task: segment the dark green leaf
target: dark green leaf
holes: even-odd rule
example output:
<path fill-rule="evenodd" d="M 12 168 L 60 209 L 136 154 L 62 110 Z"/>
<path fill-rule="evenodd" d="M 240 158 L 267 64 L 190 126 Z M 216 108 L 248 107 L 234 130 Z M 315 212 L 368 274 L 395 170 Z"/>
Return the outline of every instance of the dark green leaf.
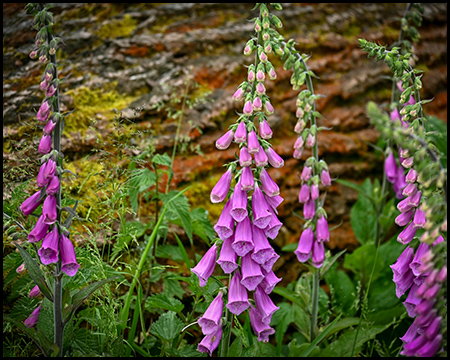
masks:
<path fill-rule="evenodd" d="M 167 310 L 176 312 L 177 313 L 183 311 L 184 305 L 179 300 L 173 297 L 169 297 L 164 294 L 153 294 L 152 296 L 148 297 L 145 303 L 145 307 L 149 309 L 154 308 L 159 308 Z"/>
<path fill-rule="evenodd" d="M 176 313 L 172 311 L 168 311 L 168 312 L 161 315 L 157 321 L 152 324 L 150 328 L 150 332 L 159 338 L 163 340 L 169 341 L 174 339 L 175 337 L 179 335 L 184 326 L 183 322 L 177 317 Z"/>

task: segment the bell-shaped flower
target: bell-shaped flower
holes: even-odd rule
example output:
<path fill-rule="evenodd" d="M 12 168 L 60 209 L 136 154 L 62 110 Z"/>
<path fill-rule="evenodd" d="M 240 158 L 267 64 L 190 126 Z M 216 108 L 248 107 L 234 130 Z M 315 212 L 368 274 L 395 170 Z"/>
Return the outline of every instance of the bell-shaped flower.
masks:
<path fill-rule="evenodd" d="M 55 195 L 58 191 L 60 187 L 60 184 L 59 177 L 55 175 L 56 176 L 53 176 L 47 186 L 46 190 L 46 194 L 49 195 Z"/>
<path fill-rule="evenodd" d="M 284 160 L 277 154 L 273 148 L 269 146 L 265 151 L 267 155 L 270 165 L 274 167 L 275 168 L 280 168 L 284 166 Z"/>
<path fill-rule="evenodd" d="M 388 156 L 387 156 L 385 160 L 384 167 L 387 179 L 389 182 L 394 183 L 396 179 L 398 174 L 396 161 L 394 155 L 392 151 L 391 150 Z"/>
<path fill-rule="evenodd" d="M 408 183 L 414 183 L 417 179 L 418 174 L 416 170 L 412 168 L 408 171 L 408 172 L 405 177 L 405 181 Z"/>
<path fill-rule="evenodd" d="M 54 160 L 50 159 L 49 160 L 41 165 L 37 178 L 37 183 L 38 187 L 43 187 L 47 185 L 51 179 L 55 174 L 56 170 L 56 163 Z"/>
<path fill-rule="evenodd" d="M 214 229 L 218 235 L 220 239 L 224 240 L 232 235 L 234 230 L 235 221 L 230 213 L 232 206 L 232 196 L 227 202 L 224 207 L 218 221 L 214 227 Z"/>
<path fill-rule="evenodd" d="M 396 286 L 396 295 L 399 299 L 407 290 L 409 290 L 414 283 L 414 275 L 411 270 L 410 270 L 405 273 L 405 274 L 398 278 L 395 277 L 395 274 L 393 280 Z"/>
<path fill-rule="evenodd" d="M 251 166 L 252 162 L 252 158 L 249 152 L 248 151 L 247 147 L 243 146 L 240 150 L 239 157 L 239 163 L 241 167 L 247 167 Z"/>
<path fill-rule="evenodd" d="M 425 213 L 419 208 L 418 207 L 415 211 L 413 219 L 413 226 L 416 228 L 422 228 L 425 226 L 426 220 Z"/>
<path fill-rule="evenodd" d="M 41 257 L 41 262 L 45 265 L 49 265 L 49 264 L 58 262 L 59 257 L 58 256 L 59 250 L 58 252 L 59 246 L 59 235 L 57 226 L 54 226 L 52 230 L 45 236 L 42 242 L 41 247 L 38 251 L 38 255 Z"/>
<path fill-rule="evenodd" d="M 39 242 L 47 233 L 49 225 L 45 223 L 44 222 L 44 215 L 41 215 L 38 219 L 33 229 L 29 232 L 28 237 L 28 241 L 31 242 Z"/>
<path fill-rule="evenodd" d="M 243 99 L 244 91 L 242 88 L 238 88 L 234 94 L 233 93 L 232 99 L 235 101 L 239 101 Z"/>
<path fill-rule="evenodd" d="M 261 145 L 258 152 L 254 156 L 255 163 L 257 167 L 263 167 L 267 165 L 269 160 L 267 155 Z"/>
<path fill-rule="evenodd" d="M 414 214 L 415 210 L 416 209 L 412 208 L 410 210 L 403 212 L 399 215 L 396 217 L 395 222 L 398 226 L 403 227 L 407 225 L 411 220 Z"/>
<path fill-rule="evenodd" d="M 323 263 L 325 258 L 325 255 L 324 242 L 314 241 L 313 245 L 312 254 L 312 261 L 313 265 L 317 268 L 321 267 Z"/>
<path fill-rule="evenodd" d="M 257 339 L 258 341 L 267 342 L 269 341 L 269 336 L 275 333 L 275 329 L 271 328 L 268 324 L 265 324 L 262 320 L 262 315 L 258 309 L 252 306 L 250 306 L 249 314 L 251 326 L 254 331 L 257 335 Z"/>
<path fill-rule="evenodd" d="M 275 263 L 280 257 L 275 251 L 274 251 L 267 261 L 265 261 L 261 266 L 262 271 L 263 269 L 263 274 L 265 274 L 271 271 L 272 271 L 273 266 Z"/>
<path fill-rule="evenodd" d="M 247 206 L 248 200 L 247 195 L 247 191 L 243 189 L 241 184 L 241 180 L 239 180 L 235 187 L 234 192 L 232 198 L 232 206 L 230 211 L 230 215 L 238 222 L 240 222 L 248 216 Z"/>
<path fill-rule="evenodd" d="M 248 295 L 247 290 L 241 283 L 242 278 L 238 268 L 234 273 L 231 279 L 228 292 L 228 302 L 226 306 L 230 312 L 236 315 L 240 315 L 244 311 L 251 305 L 248 299 Z"/>
<path fill-rule="evenodd" d="M 251 170 L 250 166 L 243 166 L 240 180 L 242 189 L 246 191 L 249 191 L 254 189 L 254 185 L 255 183 L 252 170 Z"/>
<path fill-rule="evenodd" d="M 417 191 L 416 193 L 411 196 L 408 197 L 408 204 L 414 207 L 418 207 L 420 203 L 421 197 L 421 191 Z"/>
<path fill-rule="evenodd" d="M 278 233 L 281 228 L 283 224 L 279 220 L 275 213 L 275 212 L 270 206 L 269 208 L 269 212 L 271 212 L 272 216 L 270 221 L 266 228 L 264 228 L 264 232 L 267 237 L 271 239 L 275 239 L 277 237 Z"/>
<path fill-rule="evenodd" d="M 247 116 L 249 116 L 253 114 L 253 109 L 252 102 L 253 101 L 249 100 L 245 103 L 243 110 L 243 114 Z"/>
<path fill-rule="evenodd" d="M 241 267 L 242 277 L 241 284 L 245 286 L 248 291 L 254 291 L 264 278 L 260 265 L 255 262 L 251 257 L 251 253 L 247 253 L 246 255 L 242 257 L 241 262 Z"/>
<path fill-rule="evenodd" d="M 280 192 L 279 188 L 275 181 L 271 178 L 269 174 L 265 168 L 262 168 L 260 174 L 261 188 L 267 196 L 272 197 L 279 196 Z"/>
<path fill-rule="evenodd" d="M 211 193 L 211 202 L 214 203 L 218 203 L 223 201 L 226 197 L 230 188 L 232 177 L 232 170 L 230 167 L 222 176 L 214 187 Z"/>
<path fill-rule="evenodd" d="M 416 306 L 423 300 L 416 296 L 416 290 L 418 289 L 418 285 L 414 284 L 413 284 L 411 288 L 405 301 L 403 304 L 405 307 L 409 316 L 413 318 L 417 315 L 416 311 L 415 310 Z"/>
<path fill-rule="evenodd" d="M 297 150 L 305 148 L 304 147 L 304 140 L 302 136 L 299 136 L 296 140 L 293 147 Z"/>
<path fill-rule="evenodd" d="M 208 352 L 211 357 L 213 355 L 212 354 L 219 344 L 223 333 L 222 326 L 220 325 L 216 331 L 213 334 L 204 336 L 203 340 L 198 344 L 197 351 L 198 351 L 203 353 Z"/>
<path fill-rule="evenodd" d="M 263 230 L 252 224 L 252 231 L 254 247 L 252 252 L 251 257 L 255 262 L 261 265 L 265 263 L 272 255 L 274 252 L 274 250 L 270 244 Z"/>
<path fill-rule="evenodd" d="M 273 133 L 267 121 L 267 120 L 264 119 L 263 121 L 259 123 L 259 133 L 261 138 L 266 139 L 271 139 L 273 134 Z"/>
<path fill-rule="evenodd" d="M 238 256 L 243 256 L 250 252 L 254 247 L 252 232 L 251 224 L 250 220 L 247 215 L 241 222 L 237 223 L 233 242 L 231 246 Z"/>
<path fill-rule="evenodd" d="M 37 324 L 39 315 L 41 309 L 41 305 L 38 305 L 36 308 L 24 322 L 24 325 L 29 328 L 31 328 L 35 326 Z"/>
<path fill-rule="evenodd" d="M 308 220 L 313 218 L 315 214 L 315 200 L 311 199 L 310 199 L 304 204 L 303 213 L 304 218 Z"/>
<path fill-rule="evenodd" d="M 266 89 L 263 83 L 259 82 L 261 83 L 257 83 L 256 88 L 255 87 L 256 92 L 258 95 L 262 95 L 266 93 Z"/>
<path fill-rule="evenodd" d="M 429 340 L 423 346 L 416 350 L 416 356 L 421 357 L 434 357 L 437 351 L 441 348 L 442 340 L 442 336 L 441 334 L 437 334 L 434 338 L 430 339 L 424 334 L 423 336 L 427 338 Z"/>
<path fill-rule="evenodd" d="M 76 260 L 76 256 L 75 251 L 73 244 L 68 237 L 61 233 L 61 238 L 59 246 L 62 264 L 61 270 L 69 276 L 74 276 L 77 272 L 79 265 Z"/>
<path fill-rule="evenodd" d="M 258 140 L 257 135 L 254 130 L 252 130 L 248 133 L 247 142 L 247 148 L 249 153 L 251 154 L 255 154 L 259 152 L 260 150 L 260 145 Z"/>
<path fill-rule="evenodd" d="M 264 195 L 266 202 L 267 202 L 275 213 L 278 214 L 277 207 L 282 203 L 284 199 L 279 195 L 274 196 L 272 197 L 267 195 Z M 265 192 L 264 188 L 263 189 Z"/>
<path fill-rule="evenodd" d="M 47 120 L 50 113 L 51 106 L 50 105 L 49 101 L 47 100 L 48 101 L 44 101 L 40 107 L 37 114 L 37 120 L 41 122 L 43 122 Z"/>
<path fill-rule="evenodd" d="M 410 224 L 405 227 L 403 231 L 398 235 L 397 240 L 401 243 L 405 245 L 405 244 L 409 244 L 414 237 L 418 228 L 414 227 L 414 223 L 412 221 Z"/>
<path fill-rule="evenodd" d="M 260 97 L 258 96 L 256 96 L 253 101 L 252 106 L 254 111 L 260 111 L 262 108 L 262 102 Z"/>
<path fill-rule="evenodd" d="M 415 277 L 417 277 L 423 274 L 420 270 L 420 268 L 423 263 L 422 264 L 422 259 L 423 255 L 427 253 L 430 248 L 428 244 L 421 242 L 418 247 L 414 255 L 409 264 L 409 266 L 413 273 Z M 408 255 L 408 260 L 410 256 L 411 255 Z"/>
<path fill-rule="evenodd" d="M 30 298 L 34 298 L 39 296 L 41 293 L 41 292 L 38 285 L 36 285 L 36 287 L 35 285 L 31 291 L 30 290 L 29 296 Z"/>
<path fill-rule="evenodd" d="M 221 267 L 225 274 L 230 274 L 238 268 L 237 259 L 237 255 L 233 248 L 232 249 L 232 244 L 234 240 L 234 234 L 223 241 L 218 260 L 216 261 Z"/>
<path fill-rule="evenodd" d="M 203 287 L 206 285 L 209 278 L 212 274 L 214 270 L 216 262 L 217 256 L 217 245 L 214 243 L 194 268 L 191 268 L 191 271 L 198 276 L 200 286 Z"/>
<path fill-rule="evenodd" d="M 215 299 L 211 303 L 203 315 L 198 321 L 198 323 L 201 328 L 204 335 L 211 335 L 217 331 L 221 325 L 220 323 L 223 312 L 224 301 L 223 300 L 223 292 L 219 290 L 219 292 Z"/>
<path fill-rule="evenodd" d="M 261 321 L 265 324 L 269 325 L 271 320 L 272 315 L 279 309 L 273 302 L 260 286 L 258 286 L 254 294 L 254 298 L 256 306 L 262 316 L 261 317 Z"/>
<path fill-rule="evenodd" d="M 265 74 L 262 70 L 258 70 L 256 74 L 256 81 L 260 82 L 265 80 Z"/>
<path fill-rule="evenodd" d="M 57 212 L 56 199 L 54 195 L 48 195 L 44 201 L 42 210 L 42 214 L 44 217 L 43 222 L 49 225 L 50 225 L 56 222 L 57 218 Z"/>
<path fill-rule="evenodd" d="M 394 264 L 390 266 L 393 271 L 394 275 L 394 280 L 395 282 L 395 278 L 400 278 L 410 270 L 410 265 L 413 260 L 414 256 L 414 249 L 408 246 L 405 249 Z"/>
<path fill-rule="evenodd" d="M 52 139 L 51 135 L 48 135 L 44 134 L 41 138 L 38 148 L 38 152 L 43 155 L 47 154 L 51 151 L 52 147 Z"/>
<path fill-rule="evenodd" d="M 267 274 L 266 273 L 264 278 L 259 285 L 266 293 L 266 294 L 270 294 L 273 290 L 277 283 L 281 281 L 282 279 L 277 277 L 273 271 L 271 270 Z"/>
<path fill-rule="evenodd" d="M 266 115 L 270 115 L 274 113 L 274 108 L 272 104 L 267 100 L 264 103 L 264 111 Z"/>
<path fill-rule="evenodd" d="M 412 205 L 409 204 L 409 198 L 405 198 L 397 204 L 397 208 L 401 213 L 406 212 L 412 209 Z"/>
<path fill-rule="evenodd" d="M 20 209 L 23 215 L 26 216 L 32 214 L 39 206 L 42 202 L 42 200 L 39 200 L 41 193 L 41 191 L 39 191 L 34 194 L 26 199 L 20 206 Z"/>
<path fill-rule="evenodd" d="M 431 322 L 425 330 L 424 335 L 430 340 L 434 339 L 438 334 L 442 320 L 443 319 L 439 316 L 436 316 Z"/>
<path fill-rule="evenodd" d="M 327 242 L 329 241 L 329 229 L 327 219 L 324 217 L 326 216 L 322 216 L 318 218 L 317 222 L 316 231 L 317 241 L 320 242 L 324 241 Z"/>
<path fill-rule="evenodd" d="M 403 196 L 408 197 L 409 197 L 417 193 L 418 189 L 418 184 L 416 183 L 407 183 L 407 185 L 403 188 L 402 193 Z"/>
<path fill-rule="evenodd" d="M 405 180 L 405 177 L 403 168 L 400 165 L 398 168 L 397 176 L 395 181 L 393 184 L 393 188 L 396 194 L 396 196 L 398 199 L 402 199 L 403 197 L 402 192 L 406 185 L 407 187 L 407 184 Z"/>
<path fill-rule="evenodd" d="M 328 170 L 327 169 L 323 169 L 320 176 L 320 180 L 323 186 L 327 186 L 331 185 L 331 178 Z"/>
<path fill-rule="evenodd" d="M 300 203 L 306 203 L 310 198 L 310 187 L 307 183 L 303 183 L 300 190 L 298 199 Z"/>
<path fill-rule="evenodd" d="M 304 229 L 300 237 L 298 246 L 296 250 L 294 252 L 298 258 L 299 262 L 304 262 L 308 260 L 310 258 L 313 247 L 314 238 L 314 234 L 311 228 L 307 227 L 309 228 Z"/>
<path fill-rule="evenodd" d="M 255 189 L 253 193 L 252 200 L 253 224 L 260 228 L 260 229 L 264 229 L 269 223 L 271 219 L 272 215 L 269 210 L 269 206 L 266 201 L 262 192 L 258 185 L 259 184 L 255 184 Z"/>
<path fill-rule="evenodd" d="M 233 130 L 229 130 L 217 140 L 215 144 L 216 148 L 220 150 L 224 150 L 228 148 L 230 145 L 233 139 L 234 135 L 234 131 Z"/>
<path fill-rule="evenodd" d="M 301 174 L 301 179 L 306 182 L 307 181 L 311 178 L 312 172 L 312 168 L 309 166 L 304 166 L 304 167 Z"/>
<path fill-rule="evenodd" d="M 236 130 L 234 134 L 234 141 L 237 143 L 242 143 L 246 141 L 247 137 L 247 131 L 245 123 L 245 121 L 241 121 L 238 125 Z"/>

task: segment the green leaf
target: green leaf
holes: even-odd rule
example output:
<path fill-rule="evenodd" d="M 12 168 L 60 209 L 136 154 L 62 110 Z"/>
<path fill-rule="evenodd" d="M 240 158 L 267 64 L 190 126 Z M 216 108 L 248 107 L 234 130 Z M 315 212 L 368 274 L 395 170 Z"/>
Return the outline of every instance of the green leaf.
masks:
<path fill-rule="evenodd" d="M 376 263 L 374 268 L 372 281 L 379 277 L 385 268 L 385 264 L 381 256 L 376 256 L 377 252 L 376 246 L 372 243 L 368 243 L 359 247 L 351 254 L 347 254 L 344 261 L 344 268 L 352 271 L 358 277 L 366 283 L 367 283 L 372 272 L 375 260 L 375 256 L 376 258 Z"/>
<path fill-rule="evenodd" d="M 175 337 L 179 335 L 184 326 L 183 322 L 177 317 L 176 313 L 172 311 L 168 311 L 168 312 L 161 315 L 157 321 L 152 324 L 150 328 L 150 332 L 159 338 L 163 340 L 169 341 L 174 339 Z"/>
<path fill-rule="evenodd" d="M 164 294 L 153 294 L 152 296 L 148 297 L 145 303 L 145 307 L 150 311 L 151 308 L 159 308 L 171 311 L 178 313 L 184 309 L 184 305 L 177 299 L 173 297 L 169 298 Z"/>
<path fill-rule="evenodd" d="M 152 163 L 155 164 L 166 166 L 171 166 L 171 159 L 167 153 L 162 154 L 164 155 L 156 154 L 152 159 Z"/>
<path fill-rule="evenodd" d="M 326 282 L 330 289 L 332 302 L 332 308 L 334 313 L 339 314 L 343 314 L 347 316 L 351 316 L 355 315 L 357 308 L 352 307 L 357 297 L 357 292 L 353 283 L 349 276 L 345 272 L 341 270 L 336 271 L 336 267 L 332 267 L 334 268 L 326 274 L 324 278 Z"/>
<path fill-rule="evenodd" d="M 48 300 L 53 301 L 53 295 L 51 291 L 39 266 L 30 254 L 18 244 L 16 242 L 15 245 L 18 248 L 23 260 L 30 275 L 30 276 L 39 288 L 40 290 Z"/>
<path fill-rule="evenodd" d="M 208 211 L 203 208 L 196 208 L 191 210 L 191 214 L 193 233 L 200 237 L 203 240 L 210 246 L 210 242 L 216 237 L 215 231 L 208 217 Z"/>
<path fill-rule="evenodd" d="M 304 301 L 300 295 L 289 289 L 276 286 L 273 290 L 274 293 L 282 296 L 288 300 L 289 300 L 298 306 L 303 309 L 306 309 L 307 307 Z"/>
<path fill-rule="evenodd" d="M 364 196 L 359 196 L 358 200 L 352 207 L 350 213 L 351 226 L 356 237 L 360 244 L 364 244 L 375 240 L 375 230 L 377 218 L 376 217 L 376 212 L 370 200 L 369 200 Z"/>
<path fill-rule="evenodd" d="M 133 210 L 136 212 L 138 208 L 138 195 L 152 186 L 156 184 L 156 177 L 155 172 L 150 171 L 147 167 L 142 169 L 138 169 L 133 171 L 129 182 L 129 192 L 130 200 Z"/>
<path fill-rule="evenodd" d="M 179 238 L 177 234 L 174 234 L 175 236 L 180 250 L 184 261 L 188 269 L 190 269 L 192 266 L 190 262 L 190 260 L 188 256 L 184 246 Z"/>
<path fill-rule="evenodd" d="M 177 191 L 171 191 L 167 194 L 161 194 L 161 199 L 163 203 L 167 205 L 167 212 L 166 216 L 169 221 L 180 220 L 185 231 L 187 235 L 191 242 L 193 241 L 192 234 L 193 231 L 191 218 L 189 201 L 185 195 L 182 195 L 175 198 L 179 192 Z"/>
<path fill-rule="evenodd" d="M 229 349 L 228 354 L 229 357 L 240 357 L 242 353 L 243 344 L 242 343 L 242 339 L 239 335 L 233 342 Z"/>

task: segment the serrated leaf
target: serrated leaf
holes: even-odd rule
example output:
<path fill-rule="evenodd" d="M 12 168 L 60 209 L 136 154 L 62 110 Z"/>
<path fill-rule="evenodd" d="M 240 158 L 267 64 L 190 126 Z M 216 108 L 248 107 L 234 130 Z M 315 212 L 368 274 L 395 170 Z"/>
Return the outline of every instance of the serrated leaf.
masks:
<path fill-rule="evenodd" d="M 182 225 L 185 230 L 186 234 L 192 243 L 193 239 L 192 238 L 192 224 L 190 212 L 190 205 L 188 200 L 186 196 L 182 195 L 175 198 L 179 192 L 177 191 L 171 191 L 167 194 L 161 194 L 161 199 L 167 207 L 167 212 L 166 217 L 170 220 L 180 220 Z"/>
<path fill-rule="evenodd" d="M 168 312 L 161 315 L 157 321 L 152 324 L 150 328 L 150 332 L 154 335 L 163 340 L 169 341 L 174 339 L 175 337 L 179 335 L 184 326 L 183 322 L 177 317 L 176 313 L 172 311 L 168 311 Z"/>
<path fill-rule="evenodd" d="M 152 296 L 148 297 L 145 303 L 146 308 L 161 308 L 169 311 L 173 311 L 177 313 L 182 311 L 184 309 L 184 305 L 178 299 L 174 298 L 170 298 L 164 294 L 153 294 Z"/>
<path fill-rule="evenodd" d="M 151 171 L 147 168 L 142 169 L 138 169 L 133 171 L 129 182 L 129 192 L 130 200 L 133 210 L 136 212 L 138 208 L 138 194 L 146 190 L 156 183 L 156 177 L 155 173 Z"/>
<path fill-rule="evenodd" d="M 163 155 L 157 154 L 152 158 L 152 163 L 155 164 L 166 166 L 171 166 L 171 159 L 166 152 Z"/>

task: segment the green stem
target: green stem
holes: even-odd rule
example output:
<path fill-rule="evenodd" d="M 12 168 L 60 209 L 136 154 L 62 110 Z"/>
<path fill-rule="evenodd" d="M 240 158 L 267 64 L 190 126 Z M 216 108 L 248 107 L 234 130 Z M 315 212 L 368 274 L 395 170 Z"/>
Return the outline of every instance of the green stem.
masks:
<path fill-rule="evenodd" d="M 310 323 L 310 342 L 314 341 L 316 337 L 316 333 L 318 313 L 318 307 L 319 291 L 320 273 L 320 269 L 317 269 L 317 270 L 314 275 L 312 281 L 313 281 L 312 296 L 311 320 Z"/>

